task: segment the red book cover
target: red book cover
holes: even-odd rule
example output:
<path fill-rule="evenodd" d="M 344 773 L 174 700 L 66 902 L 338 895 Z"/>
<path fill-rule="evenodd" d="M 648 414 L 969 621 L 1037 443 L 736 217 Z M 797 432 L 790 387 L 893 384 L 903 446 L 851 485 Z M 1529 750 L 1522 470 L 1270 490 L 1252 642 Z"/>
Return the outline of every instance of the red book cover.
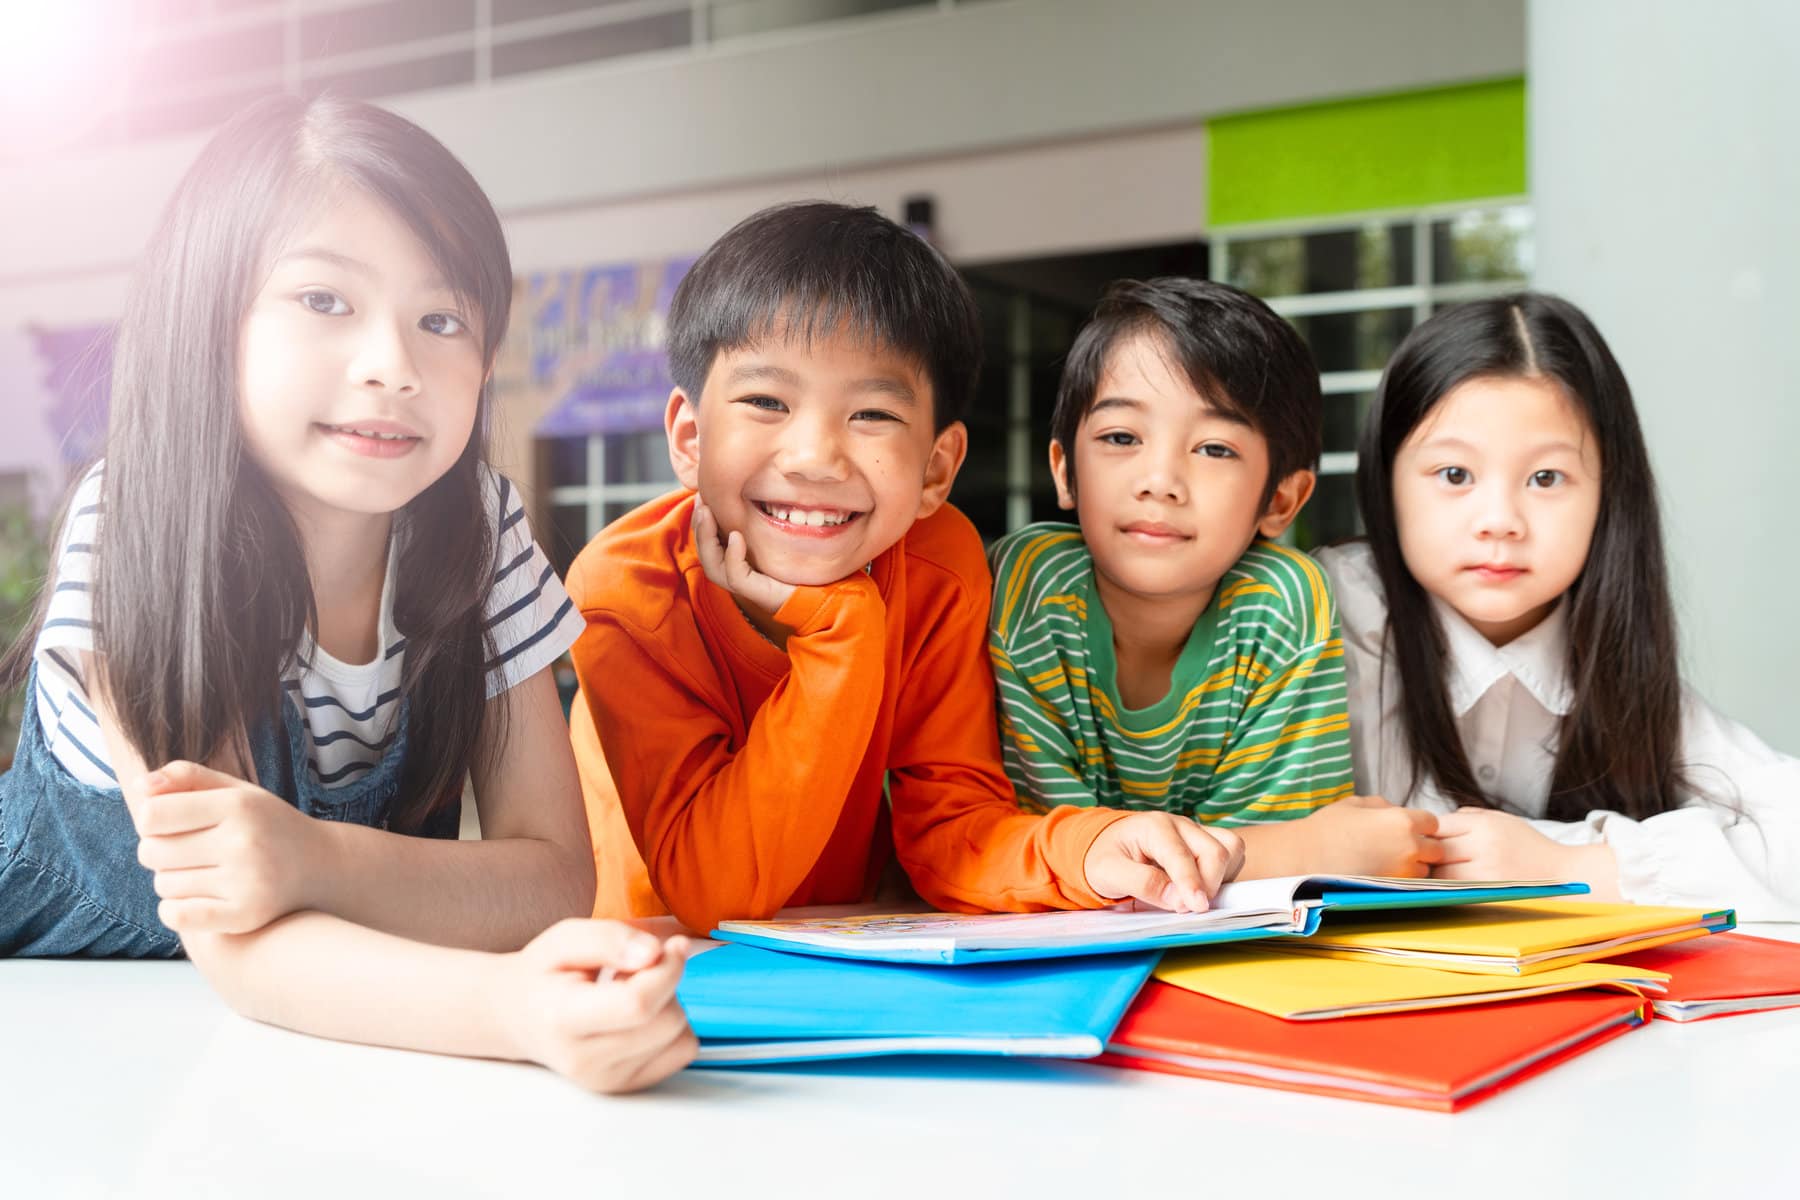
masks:
<path fill-rule="evenodd" d="M 1128 1012 L 1097 1062 L 1297 1091 L 1443 1111 L 1459 1111 L 1647 1021 L 1648 1002 L 1637 996 L 1598 991 L 1575 992 L 1474 1006 L 1307 1022 L 1290 1022 L 1152 980 Z"/>
<path fill-rule="evenodd" d="M 1748 1012 L 1800 1006 L 1800 944 L 1738 933 L 1723 933 L 1634 953 L 1609 961 L 1666 972 L 1672 977 L 1665 993 L 1655 998 L 1656 1015 L 1670 1020 L 1688 1021 Z"/>

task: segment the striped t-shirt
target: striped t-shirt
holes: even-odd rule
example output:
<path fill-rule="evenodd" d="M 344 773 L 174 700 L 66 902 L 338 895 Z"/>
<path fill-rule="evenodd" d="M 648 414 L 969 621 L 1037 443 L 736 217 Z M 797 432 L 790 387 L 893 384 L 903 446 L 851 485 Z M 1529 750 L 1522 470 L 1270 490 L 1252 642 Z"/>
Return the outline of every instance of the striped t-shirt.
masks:
<path fill-rule="evenodd" d="M 1077 526 L 1044 522 L 1007 535 L 991 549 L 996 587 L 990 623 L 990 654 L 996 675 L 1004 763 L 1022 804 L 1034 807 L 1074 804 L 1171 811 L 1225 825 L 1296 818 L 1353 793 L 1343 651 L 1332 593 L 1322 568 L 1304 553 L 1259 538 L 1219 582 L 1174 669 L 1167 697 L 1146 709 L 1128 710 L 1118 698 L 1112 624 L 1095 588 L 1095 567 Z"/>
<path fill-rule="evenodd" d="M 117 788 L 116 776 L 81 673 L 78 652 L 94 650 L 90 588 L 101 525 L 101 465 L 97 464 L 83 479 L 74 496 L 58 547 L 52 598 L 35 645 L 38 715 L 51 753 L 78 781 L 102 788 Z M 379 612 L 379 654 L 368 664 L 348 664 L 331 657 L 306 633 L 282 686 L 301 714 L 310 739 L 309 758 L 323 786 L 346 786 L 371 771 L 396 733 L 406 639 L 394 625 L 394 593 L 399 550 L 391 544 Z M 485 607 L 497 654 L 488 673 L 486 692 L 490 699 L 546 667 L 570 647 L 585 626 L 552 567 L 533 540 L 519 494 L 509 480 L 489 470 L 484 478 L 497 545 L 495 575 Z"/>

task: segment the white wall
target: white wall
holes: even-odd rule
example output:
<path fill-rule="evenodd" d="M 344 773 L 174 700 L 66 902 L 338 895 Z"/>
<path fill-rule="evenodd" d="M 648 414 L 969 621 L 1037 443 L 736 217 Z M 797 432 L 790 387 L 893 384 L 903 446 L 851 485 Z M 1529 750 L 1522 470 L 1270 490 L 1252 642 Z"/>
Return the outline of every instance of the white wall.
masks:
<path fill-rule="evenodd" d="M 1718 705 L 1788 752 L 1800 752 L 1800 624 L 1795 619 L 1800 570 L 1794 535 L 1800 505 L 1800 263 L 1800 70 L 1800 7 L 1782 0 L 1739 0 L 1729 5 L 1697 5 L 1681 0 L 1532 0 L 1529 11 L 1531 170 L 1537 226 L 1537 283 L 1582 304 L 1605 334 L 1633 385 L 1660 484 L 1681 617 L 1686 676 Z"/>
<path fill-rule="evenodd" d="M 1200 236 L 1204 219 L 1204 119 L 1223 112 L 1518 74 L 1524 63 L 1523 0 L 1282 0 L 993 0 L 965 6 L 902 12 L 741 39 L 699 51 L 671 52 L 396 99 L 391 105 L 430 129 L 466 161 L 500 208 L 521 271 L 697 252 L 735 220 L 774 200 L 822 195 L 877 204 L 890 213 L 913 191 L 937 197 L 939 239 L 952 256 L 967 262 Z M 67 324 L 110 319 L 120 308 L 130 265 L 149 236 L 161 206 L 204 139 L 193 136 L 0 168 L 0 421 L 35 420 L 45 404 L 33 374 L 20 378 L 11 341 L 24 323 Z M 0 439 L 0 471 L 43 459 L 33 438 Z"/>
<path fill-rule="evenodd" d="M 432 130 L 468 163 L 503 212 L 559 208 L 824 173 L 855 167 L 1192 123 L 1221 112 L 1515 74 L 1523 68 L 1523 0 L 1283 0 L 992 0 L 962 7 L 908 11 L 747 38 L 695 52 L 673 52 L 526 76 L 481 89 L 452 89 L 395 100 L 392 105 Z M 202 140 L 191 136 L 145 147 L 0 168 L 8 218 L 0 228 L 0 287 L 41 275 L 126 263 L 148 235 L 158 207 Z"/>
<path fill-rule="evenodd" d="M 1169 129 L 1095 136 L 1075 140 L 717 186 L 674 194 L 603 201 L 567 209 L 514 212 L 506 218 L 509 243 L 518 272 L 694 253 L 703 248 L 736 221 L 769 204 L 791 199 L 822 198 L 875 205 L 898 219 L 904 197 L 926 193 L 935 199 L 935 240 L 954 261 L 968 263 L 1198 238 L 1203 231 L 1206 145 L 1203 126 L 1196 122 Z"/>

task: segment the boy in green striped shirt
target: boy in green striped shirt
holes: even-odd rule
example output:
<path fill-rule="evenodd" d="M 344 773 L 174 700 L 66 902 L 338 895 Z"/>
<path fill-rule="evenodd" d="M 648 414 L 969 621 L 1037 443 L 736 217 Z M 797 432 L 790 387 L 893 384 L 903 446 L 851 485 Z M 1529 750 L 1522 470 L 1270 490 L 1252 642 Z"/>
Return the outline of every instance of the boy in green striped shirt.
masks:
<path fill-rule="evenodd" d="M 1210 281 L 1167 278 L 1114 284 L 1070 351 L 1053 416 L 1050 461 L 1061 508 L 1075 510 L 1080 524 L 1041 523 L 1012 533 L 991 548 L 995 579 L 990 636 L 1005 765 L 1022 803 L 1037 807 L 1070 804 L 1164 810 L 1211 824 L 1244 826 L 1245 877 L 1324 872 L 1423 875 L 1439 856 L 1432 815 L 1354 795 L 1343 652 L 1333 598 L 1324 571 L 1307 555 L 1276 543 L 1312 494 L 1321 442 L 1322 402 L 1316 365 L 1297 333 L 1258 299 Z"/>

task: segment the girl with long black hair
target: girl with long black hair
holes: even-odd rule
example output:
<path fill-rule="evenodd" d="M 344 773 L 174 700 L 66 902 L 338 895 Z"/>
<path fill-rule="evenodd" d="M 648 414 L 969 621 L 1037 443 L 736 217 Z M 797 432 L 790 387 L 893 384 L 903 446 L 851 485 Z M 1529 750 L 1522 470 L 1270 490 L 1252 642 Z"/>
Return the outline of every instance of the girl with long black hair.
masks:
<path fill-rule="evenodd" d="M 1550 295 L 1527 293 L 1457 306 L 1424 322 L 1403 342 L 1388 366 L 1361 442 L 1357 490 L 1368 539 L 1320 553 L 1336 585 L 1344 629 L 1357 790 L 1436 811 L 1445 860 L 1434 875 L 1470 878 L 1566 877 L 1588 881 L 1596 895 L 1667 904 L 1734 905 L 1745 919 L 1800 920 L 1800 762 L 1773 750 L 1682 685 L 1655 485 L 1627 380 L 1596 328 L 1575 306 Z"/>
<path fill-rule="evenodd" d="M 370 105 L 326 97 L 261 101 L 223 127 L 180 183 L 136 275 L 117 337 L 107 453 L 74 490 L 37 620 L 0 667 L 7 685 L 30 687 L 16 764 L 0 781 L 0 954 L 166 957 L 185 952 L 235 1008 L 259 1018 L 332 1037 L 548 1063 L 599 1089 L 639 1087 L 683 1065 L 694 1045 L 673 995 L 685 949 L 608 922 L 553 922 L 592 911 L 594 872 L 573 758 L 549 667 L 583 625 L 531 535 L 515 488 L 485 465 L 489 375 L 507 322 L 513 278 L 499 219 L 471 175 L 440 143 L 413 124 Z M 464 781 L 471 781 L 484 838 L 456 840 Z"/>

